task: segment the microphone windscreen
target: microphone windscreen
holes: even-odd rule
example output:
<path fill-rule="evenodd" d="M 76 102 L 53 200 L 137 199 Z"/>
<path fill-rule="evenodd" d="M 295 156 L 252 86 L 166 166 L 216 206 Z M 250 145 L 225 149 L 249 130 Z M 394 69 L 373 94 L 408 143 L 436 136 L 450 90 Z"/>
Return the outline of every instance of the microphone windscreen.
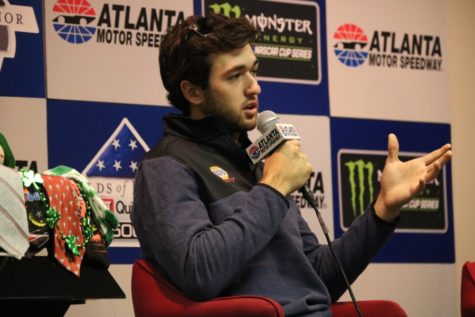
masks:
<path fill-rule="evenodd" d="M 262 134 L 264 133 L 274 126 L 279 120 L 278 116 L 272 111 L 268 110 L 266 110 L 257 114 L 257 127 L 258 131 Z"/>

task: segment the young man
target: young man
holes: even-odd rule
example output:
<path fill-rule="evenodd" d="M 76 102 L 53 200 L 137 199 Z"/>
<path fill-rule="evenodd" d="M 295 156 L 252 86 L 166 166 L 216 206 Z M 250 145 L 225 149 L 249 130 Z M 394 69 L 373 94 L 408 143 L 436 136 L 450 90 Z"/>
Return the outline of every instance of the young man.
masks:
<path fill-rule="evenodd" d="M 230 19 L 215 15 L 206 18 L 193 16 L 169 30 L 160 49 L 160 68 L 163 82 L 172 104 L 181 110 L 183 115 L 166 115 L 164 137 L 143 161 L 136 177 L 133 209 L 131 217 L 137 233 L 144 258 L 150 261 L 192 299 L 205 300 L 218 296 L 246 294 L 267 296 L 276 300 L 282 305 L 287 316 L 331 316 L 329 305 L 338 299 L 345 290 L 345 285 L 326 245 L 320 245 L 304 220 L 294 202 L 286 197 L 304 185 L 312 169 L 297 140 L 284 143 L 266 159 L 264 164 L 256 166 L 250 162 L 244 149 L 249 143 L 247 132 L 255 127 L 261 89 L 256 78 L 258 62 L 250 45 L 257 31 L 244 19 Z M 350 280 L 354 281 L 394 231 L 401 206 L 423 189 L 424 183 L 432 180 L 451 156 L 448 144 L 424 157 L 405 163 L 398 161 L 398 143 L 395 135 L 389 135 L 388 157 L 381 181 L 381 190 L 376 200 L 342 237 L 331 243 Z"/>

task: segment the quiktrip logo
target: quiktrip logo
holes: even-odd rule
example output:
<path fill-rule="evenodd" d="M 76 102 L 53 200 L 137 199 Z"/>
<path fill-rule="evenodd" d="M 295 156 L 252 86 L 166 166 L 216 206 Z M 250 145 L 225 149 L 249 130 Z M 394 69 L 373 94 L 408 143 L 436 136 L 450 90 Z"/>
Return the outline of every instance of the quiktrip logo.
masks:
<path fill-rule="evenodd" d="M 14 58 L 16 50 L 16 41 L 15 32 L 39 33 L 39 30 L 34 11 L 32 7 L 14 5 L 10 5 L 7 0 L 0 0 L 0 70 L 1 70 L 4 58 Z"/>
<path fill-rule="evenodd" d="M 57 15 L 52 20 L 53 27 L 60 37 L 69 43 L 80 44 L 87 42 L 95 42 L 99 44 L 112 45 L 144 47 L 158 48 L 167 29 L 176 24 L 183 22 L 185 18 L 184 12 L 179 10 L 156 8 L 151 1 L 147 7 L 138 5 L 131 1 L 134 5 L 103 3 L 99 6 L 92 0 L 88 1 L 84 0 L 58 0 L 53 7 L 53 13 Z"/>
<path fill-rule="evenodd" d="M 333 46 L 335 54 L 339 61 L 345 65 L 351 67 L 356 67 L 364 65 L 366 61 L 368 66 L 372 67 L 405 69 L 409 70 L 430 71 L 442 71 L 443 58 L 441 41 L 439 36 L 435 35 L 378 30 L 373 31 L 369 40 L 361 27 L 351 23 L 347 23 L 338 27 L 333 36 L 334 43 Z"/>
<path fill-rule="evenodd" d="M 53 12 L 57 14 L 53 21 L 53 26 L 58 35 L 64 40 L 70 43 L 81 44 L 90 40 L 96 32 L 96 27 L 90 24 L 95 20 L 96 16 L 94 9 L 87 0 L 78 0 L 74 1 L 66 0 L 58 0 L 53 7 Z"/>

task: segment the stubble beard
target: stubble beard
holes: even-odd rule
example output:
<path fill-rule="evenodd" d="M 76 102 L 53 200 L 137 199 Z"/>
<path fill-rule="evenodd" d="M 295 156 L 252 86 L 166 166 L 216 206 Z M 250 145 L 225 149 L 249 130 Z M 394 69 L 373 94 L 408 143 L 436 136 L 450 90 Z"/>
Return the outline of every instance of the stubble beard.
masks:
<path fill-rule="evenodd" d="M 249 131 L 255 128 L 257 120 L 255 118 L 253 124 L 246 124 L 247 120 L 246 121 L 242 120 L 242 115 L 241 108 L 235 109 L 226 105 L 220 104 L 215 100 L 211 94 L 207 93 L 205 95 L 205 102 L 202 107 L 204 115 L 211 115 L 224 121 L 230 131 L 238 133 L 245 132 Z"/>

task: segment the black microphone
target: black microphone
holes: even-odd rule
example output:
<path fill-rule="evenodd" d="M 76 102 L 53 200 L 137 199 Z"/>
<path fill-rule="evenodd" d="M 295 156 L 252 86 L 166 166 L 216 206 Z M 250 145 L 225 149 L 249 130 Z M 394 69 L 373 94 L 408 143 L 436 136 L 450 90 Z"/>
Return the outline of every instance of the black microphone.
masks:
<path fill-rule="evenodd" d="M 254 142 L 249 146 L 246 149 L 247 154 L 254 164 L 260 161 L 270 154 L 276 147 L 285 141 L 288 140 L 300 139 L 300 136 L 295 128 L 292 124 L 285 124 L 279 123 L 279 118 L 274 112 L 267 110 L 257 114 L 257 128 L 262 135 Z"/>
<path fill-rule="evenodd" d="M 302 139 L 292 124 L 285 124 L 279 123 L 279 118 L 273 111 L 267 110 L 257 114 L 257 129 L 262 135 L 257 140 L 247 147 L 246 151 L 253 163 L 257 163 L 273 152 L 276 147 L 287 140 Z M 306 184 L 299 190 L 303 196 L 317 212 L 317 217 L 324 233 L 328 235 L 328 230 L 319 211 L 318 211 L 316 199 Z"/>
<path fill-rule="evenodd" d="M 253 163 L 257 163 L 268 155 L 280 144 L 288 140 L 297 139 L 301 139 L 300 136 L 295 128 L 292 124 L 285 124 L 279 123 L 279 117 L 272 111 L 267 110 L 257 114 L 257 130 L 263 134 L 256 141 L 246 148 L 246 151 Z M 326 224 L 325 223 L 318 208 L 318 205 L 314 196 L 306 184 L 299 190 L 303 196 L 312 207 L 314 210 L 323 232 L 333 258 L 345 282 L 356 311 L 359 317 L 364 317 L 357 302 L 350 284 L 340 262 L 333 249 Z"/>

